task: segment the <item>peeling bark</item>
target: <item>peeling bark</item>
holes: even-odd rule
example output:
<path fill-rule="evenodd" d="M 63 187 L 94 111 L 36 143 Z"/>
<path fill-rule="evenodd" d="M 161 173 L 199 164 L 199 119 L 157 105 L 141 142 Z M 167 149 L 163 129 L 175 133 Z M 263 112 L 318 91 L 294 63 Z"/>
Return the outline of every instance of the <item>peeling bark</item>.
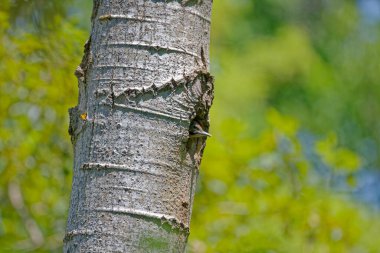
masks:
<path fill-rule="evenodd" d="M 196 124 L 206 131 L 210 128 L 208 116 L 213 98 L 213 77 L 208 73 L 209 59 L 209 35 L 212 0 L 106 0 L 94 0 L 91 37 L 86 44 L 83 60 L 74 74 L 78 77 L 79 93 L 78 105 L 70 110 L 70 123 L 69 130 L 74 148 L 74 173 L 68 222 L 64 242 L 64 252 L 184 252 L 188 235 L 193 200 L 198 171 L 206 141 L 205 137 L 192 137 L 190 128 Z"/>

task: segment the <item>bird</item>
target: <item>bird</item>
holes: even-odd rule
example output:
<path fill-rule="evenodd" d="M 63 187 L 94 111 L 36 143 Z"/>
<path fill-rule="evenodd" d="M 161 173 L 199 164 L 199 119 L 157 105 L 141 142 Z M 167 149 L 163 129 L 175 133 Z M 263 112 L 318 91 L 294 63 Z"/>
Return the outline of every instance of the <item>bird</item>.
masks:
<path fill-rule="evenodd" d="M 207 133 L 209 132 L 204 131 L 200 123 L 196 121 L 193 121 L 190 125 L 189 131 L 190 137 L 191 138 L 209 137 L 211 137 L 211 134 Z"/>

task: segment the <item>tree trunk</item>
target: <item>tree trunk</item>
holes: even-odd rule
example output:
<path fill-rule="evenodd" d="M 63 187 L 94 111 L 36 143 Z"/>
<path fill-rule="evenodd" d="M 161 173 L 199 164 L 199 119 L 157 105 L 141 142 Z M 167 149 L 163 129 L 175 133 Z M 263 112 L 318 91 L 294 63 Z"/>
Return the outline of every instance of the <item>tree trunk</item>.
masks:
<path fill-rule="evenodd" d="M 91 35 L 85 46 L 85 52 L 82 62 L 76 71 L 79 82 L 79 104 L 70 110 L 70 132 L 74 148 L 74 173 L 67 229 L 64 241 L 64 252 L 184 252 L 188 237 L 191 212 L 199 166 L 206 139 L 203 135 L 194 134 L 194 125 L 208 131 L 208 113 L 213 97 L 213 81 L 208 72 L 209 58 L 209 35 L 212 0 L 94 0 Z"/>

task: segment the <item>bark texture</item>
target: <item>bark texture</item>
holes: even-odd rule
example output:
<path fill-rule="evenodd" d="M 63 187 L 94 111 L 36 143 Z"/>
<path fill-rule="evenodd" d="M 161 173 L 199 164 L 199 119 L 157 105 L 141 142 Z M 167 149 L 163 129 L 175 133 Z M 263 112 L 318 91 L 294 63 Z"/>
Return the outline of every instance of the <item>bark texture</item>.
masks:
<path fill-rule="evenodd" d="M 69 129 L 74 147 L 74 173 L 68 222 L 64 242 L 64 252 L 183 252 L 188 238 L 191 212 L 199 166 L 206 138 L 190 138 L 189 129 L 195 121 L 207 131 L 209 126 L 208 114 L 213 98 L 213 80 L 208 72 L 210 19 L 212 0 L 94 0 L 91 35 L 85 46 L 85 52 L 82 62 L 75 73 L 78 78 L 80 95 L 78 105 L 70 110 L 70 125 Z"/>

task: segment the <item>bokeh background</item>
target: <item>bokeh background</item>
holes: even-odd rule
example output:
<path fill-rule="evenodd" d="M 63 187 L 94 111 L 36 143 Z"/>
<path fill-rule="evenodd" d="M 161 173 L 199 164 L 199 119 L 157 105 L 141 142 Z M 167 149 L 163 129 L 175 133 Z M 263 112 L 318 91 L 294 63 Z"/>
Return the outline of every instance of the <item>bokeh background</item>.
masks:
<path fill-rule="evenodd" d="M 194 207 L 188 251 L 192 253 L 227 252 L 271 253 L 320 252 L 380 252 L 380 149 L 380 0 L 215 0 L 212 18 L 211 67 L 216 79 L 216 96 L 211 115 L 213 137 L 209 139 L 201 169 L 201 174 Z M 68 133 L 68 108 L 76 104 L 78 92 L 77 83 L 73 73 L 82 56 L 83 46 L 89 34 L 92 0 L 0 0 L 0 252 L 61 252 L 72 177 L 72 149 Z"/>

